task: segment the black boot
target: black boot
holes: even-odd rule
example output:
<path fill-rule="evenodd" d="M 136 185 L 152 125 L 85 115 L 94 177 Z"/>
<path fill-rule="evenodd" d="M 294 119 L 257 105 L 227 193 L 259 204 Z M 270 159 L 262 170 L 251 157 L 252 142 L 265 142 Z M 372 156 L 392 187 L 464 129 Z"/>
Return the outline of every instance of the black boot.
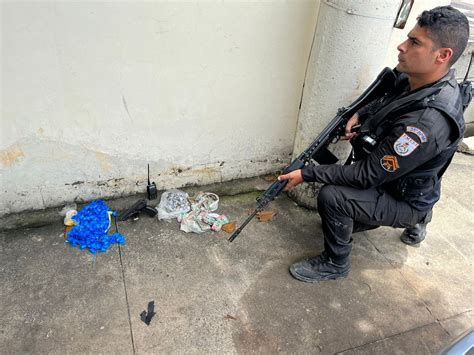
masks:
<path fill-rule="evenodd" d="M 432 211 L 430 210 L 427 214 L 425 218 L 419 223 L 412 227 L 405 229 L 400 237 L 401 241 L 406 244 L 412 246 L 416 246 L 424 240 L 427 234 L 427 229 L 426 231 L 427 224 L 431 221 L 432 217 Z"/>
<path fill-rule="evenodd" d="M 427 233 L 426 228 L 427 224 L 423 223 L 419 223 L 414 226 L 415 227 L 407 228 L 405 229 L 401 235 L 400 238 L 402 242 L 408 245 L 413 246 L 417 245 L 422 242 L 425 238 Z"/>
<path fill-rule="evenodd" d="M 335 262 L 324 252 L 320 255 L 315 257 L 302 260 L 291 265 L 289 270 L 293 277 L 301 281 L 313 283 L 317 282 L 345 277 L 348 275 L 350 268 L 349 259 L 340 263 Z"/>

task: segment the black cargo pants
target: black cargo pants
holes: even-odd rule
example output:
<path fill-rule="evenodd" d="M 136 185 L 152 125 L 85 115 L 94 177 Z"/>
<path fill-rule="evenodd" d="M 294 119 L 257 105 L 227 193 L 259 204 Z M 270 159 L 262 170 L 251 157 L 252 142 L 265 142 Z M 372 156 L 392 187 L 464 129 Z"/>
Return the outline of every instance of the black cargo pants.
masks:
<path fill-rule="evenodd" d="M 428 213 L 415 209 L 405 202 L 397 200 L 386 192 L 375 188 L 362 190 L 344 186 L 326 185 L 319 191 L 317 202 L 318 211 L 321 217 L 324 237 L 325 252 L 336 262 L 344 262 L 350 254 L 352 246 L 352 233 L 376 228 L 380 226 L 390 226 L 398 228 L 409 228 L 423 221 Z"/>

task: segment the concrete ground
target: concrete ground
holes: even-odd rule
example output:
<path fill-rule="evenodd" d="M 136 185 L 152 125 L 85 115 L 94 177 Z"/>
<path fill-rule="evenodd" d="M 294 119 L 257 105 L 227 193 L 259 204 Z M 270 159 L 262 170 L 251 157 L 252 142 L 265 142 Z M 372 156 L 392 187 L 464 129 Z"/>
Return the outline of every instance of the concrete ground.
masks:
<path fill-rule="evenodd" d="M 442 199 L 436 206 L 427 239 L 417 248 L 404 245 L 399 240 L 400 229 L 382 228 L 354 235 L 352 270 L 348 278 L 319 284 L 308 284 L 297 281 L 290 276 L 288 268 L 291 263 L 322 250 L 323 240 L 319 217 L 315 212 L 298 207 L 285 196 L 268 206 L 279 214 L 270 222 L 253 221 L 232 244 L 227 241 L 227 233 L 186 234 L 180 231 L 177 222 L 168 223 L 144 216 L 137 221 L 120 222 L 118 230 L 126 236 L 125 246 L 113 246 L 107 252 L 96 256 L 65 244 L 61 222 L 37 228 L 11 230 L 0 233 L 0 353 L 262 353 L 425 354 L 436 353 L 474 324 L 473 273 L 474 238 L 473 203 L 474 157 L 458 153 L 444 179 Z M 221 197 L 219 212 L 241 223 L 254 205 L 255 193 Z M 148 326 L 139 319 L 150 301 L 154 301 L 157 313 Z M 110 202 L 111 206 L 128 205 L 136 198 Z"/>

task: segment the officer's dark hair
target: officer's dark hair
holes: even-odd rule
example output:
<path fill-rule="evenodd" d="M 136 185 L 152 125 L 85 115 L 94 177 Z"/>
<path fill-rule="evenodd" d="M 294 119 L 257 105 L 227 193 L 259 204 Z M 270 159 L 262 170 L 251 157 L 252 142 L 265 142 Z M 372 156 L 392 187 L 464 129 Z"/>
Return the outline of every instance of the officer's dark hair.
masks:
<path fill-rule="evenodd" d="M 436 47 L 435 49 L 442 48 L 450 48 L 454 51 L 449 63 L 451 65 L 456 62 L 466 48 L 469 37 L 469 22 L 466 16 L 461 12 L 451 6 L 441 6 L 429 10 L 423 11 L 421 15 L 417 18 L 417 22 L 418 26 L 427 28 L 431 39 Z"/>

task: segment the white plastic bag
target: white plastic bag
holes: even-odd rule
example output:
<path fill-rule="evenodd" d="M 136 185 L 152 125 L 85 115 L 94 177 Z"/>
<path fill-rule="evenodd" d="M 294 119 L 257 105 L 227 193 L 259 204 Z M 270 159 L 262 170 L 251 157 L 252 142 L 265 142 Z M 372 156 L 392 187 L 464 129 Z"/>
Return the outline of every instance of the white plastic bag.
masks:
<path fill-rule="evenodd" d="M 64 216 L 64 225 L 69 226 L 73 226 L 76 224 L 75 223 L 72 218 L 78 213 L 77 211 L 77 207 L 76 203 L 72 203 L 64 206 L 62 210 L 59 213 L 60 216 Z"/>
<path fill-rule="evenodd" d="M 202 212 L 194 210 L 186 214 L 181 215 L 178 219 L 180 223 L 180 230 L 184 231 L 184 232 L 188 233 L 192 232 L 200 234 L 211 229 L 210 225 L 203 222 L 200 216 Z"/>
<path fill-rule="evenodd" d="M 76 224 L 72 218 L 79 213 L 75 210 L 69 210 L 68 212 L 67 210 L 64 220 L 64 225 L 68 226 L 72 226 Z"/>
<path fill-rule="evenodd" d="M 223 225 L 229 222 L 226 216 L 211 212 L 217 210 L 219 199 L 218 195 L 208 192 L 200 192 L 192 199 L 191 210 L 189 213 L 183 214 L 178 217 L 178 222 L 181 223 L 180 229 L 186 232 L 202 233 L 208 231 L 208 230 L 219 231 Z"/>
<path fill-rule="evenodd" d="M 166 191 L 162 194 L 160 202 L 157 207 L 158 213 L 158 219 L 163 220 L 175 218 L 182 214 L 187 213 L 191 208 L 188 199 L 189 195 L 185 192 L 177 189 L 173 189 Z"/>
<path fill-rule="evenodd" d="M 187 214 L 179 216 L 177 220 L 181 223 L 180 228 L 183 231 L 187 232 L 202 233 L 211 230 L 216 232 L 220 231 L 223 225 L 229 223 L 228 217 L 216 213 L 212 213 L 204 211 L 199 211 L 193 210 Z"/>
<path fill-rule="evenodd" d="M 210 192 L 199 192 L 194 198 L 192 202 L 192 206 L 191 206 L 193 211 L 199 210 L 206 211 L 214 211 L 218 209 L 219 198 L 218 195 Z"/>

